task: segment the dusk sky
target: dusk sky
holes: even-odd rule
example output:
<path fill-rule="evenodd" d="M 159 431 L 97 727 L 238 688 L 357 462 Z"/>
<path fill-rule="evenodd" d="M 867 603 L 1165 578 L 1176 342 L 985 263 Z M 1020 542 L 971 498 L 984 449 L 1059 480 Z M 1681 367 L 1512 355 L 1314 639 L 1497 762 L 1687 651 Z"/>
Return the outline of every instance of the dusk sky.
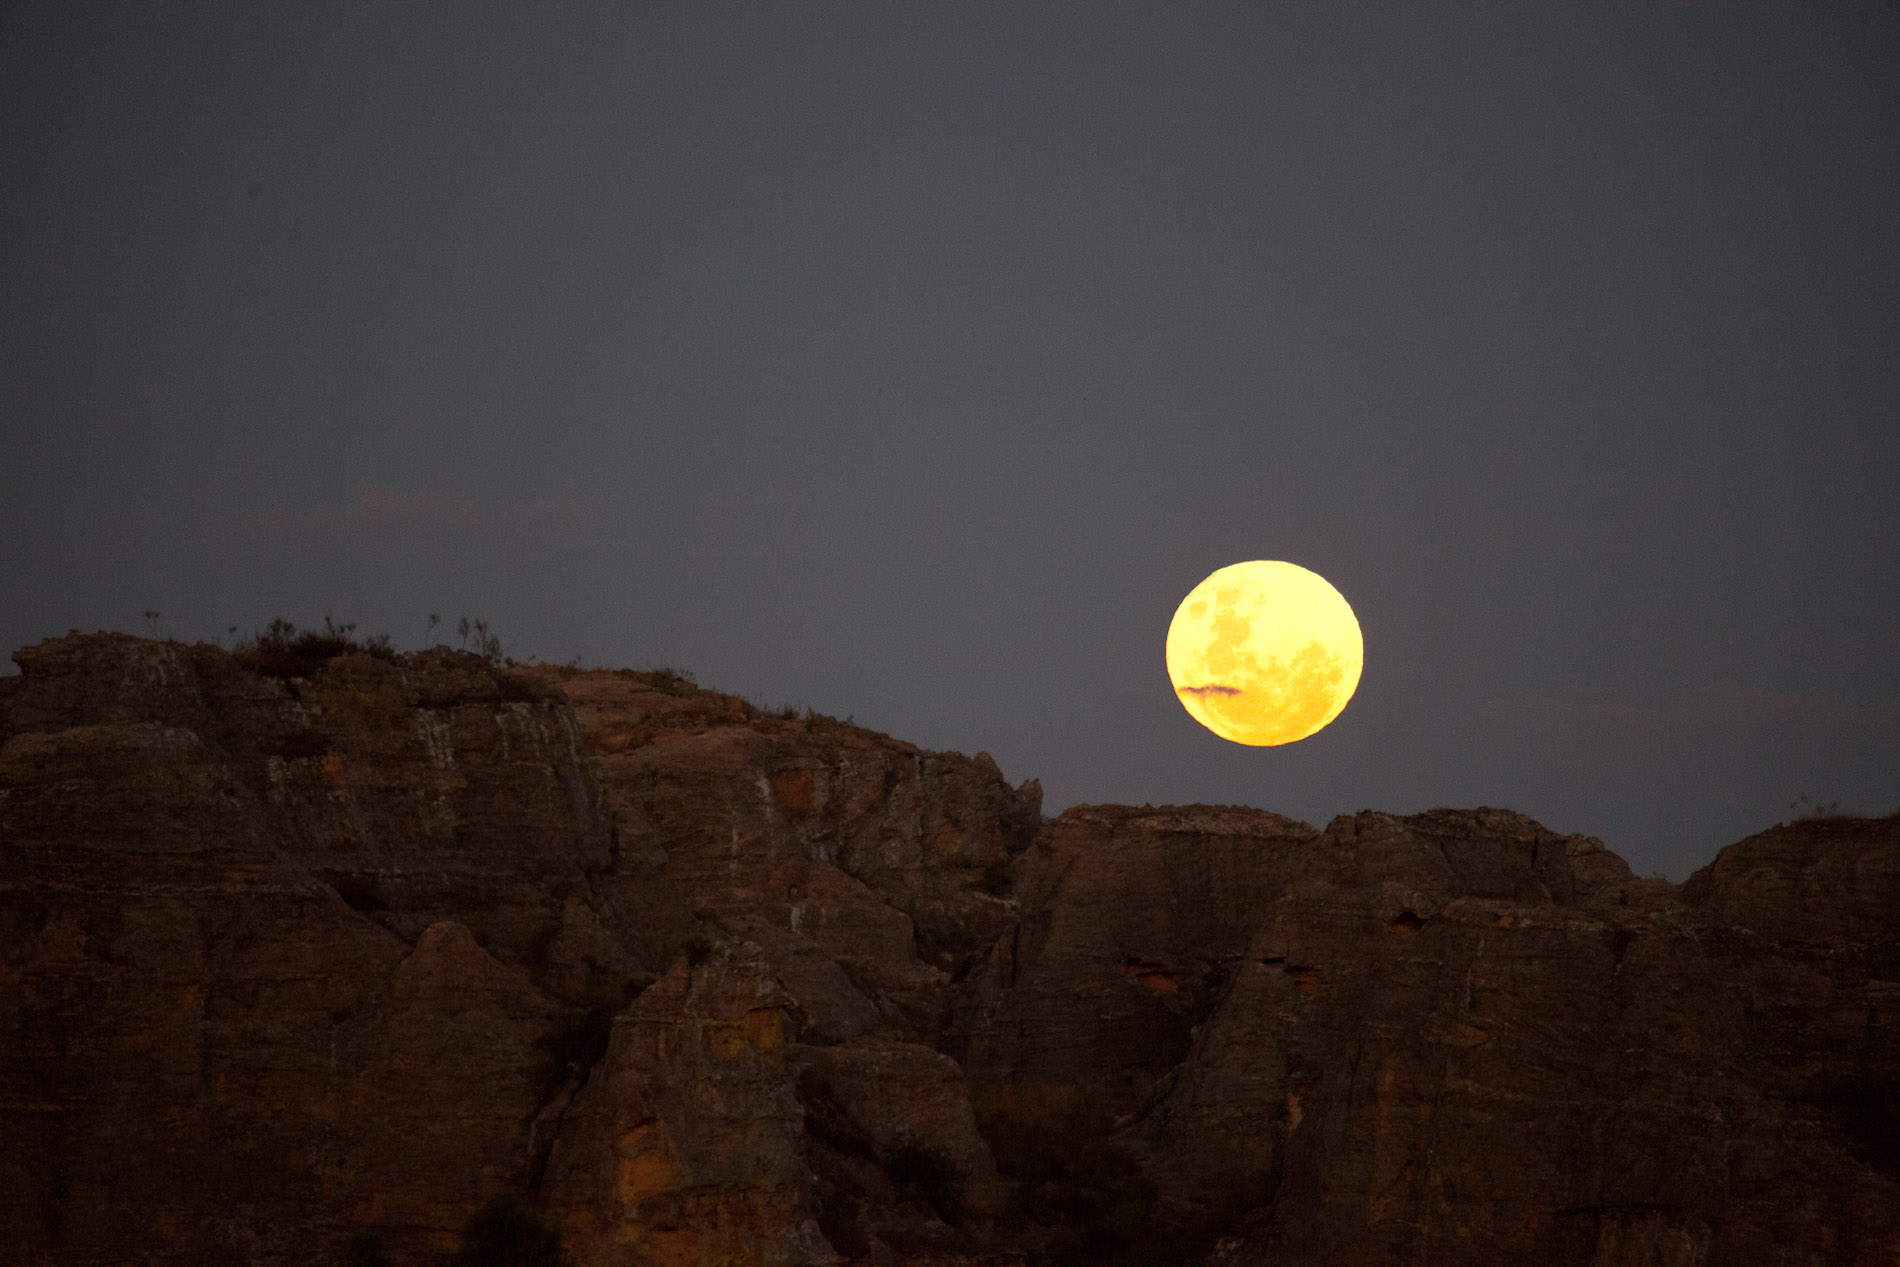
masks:
<path fill-rule="evenodd" d="M 1041 778 L 1049 813 L 1081 801 L 1246 803 L 1316 822 L 1356 810 L 1504 805 L 1678 879 L 1806 798 L 1864 814 L 1900 808 L 1900 7 L 1890 4 L 1527 5 L 1325 4 L 141 5 L 7 2 L 0 14 L 0 634 L 5 650 L 79 628 L 230 642 L 272 620 L 350 622 L 413 649 L 477 615 L 523 660 L 691 670 L 702 685 L 838 715 L 928 747 L 991 752 L 1009 779 Z M 1366 643 L 1359 693 L 1333 725 L 1297 745 L 1249 749 L 1214 738 L 1176 703 L 1161 656 L 1175 604 L 1210 571 L 1245 559 L 1286 559 L 1325 575 L 1355 607 Z"/>

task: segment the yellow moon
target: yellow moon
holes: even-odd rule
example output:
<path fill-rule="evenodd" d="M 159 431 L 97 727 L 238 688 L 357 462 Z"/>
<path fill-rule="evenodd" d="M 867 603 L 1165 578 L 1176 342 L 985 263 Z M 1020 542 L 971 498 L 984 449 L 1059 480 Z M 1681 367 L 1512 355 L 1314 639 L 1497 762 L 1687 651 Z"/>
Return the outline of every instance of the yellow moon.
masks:
<path fill-rule="evenodd" d="M 1363 640 L 1357 620 L 1343 596 L 1322 577 L 1297 565 L 1279 561 L 1247 561 L 1219 569 L 1196 586 L 1179 605 L 1167 633 L 1165 661 L 1177 696 L 1190 715 L 1222 738 L 1253 746 L 1283 745 L 1308 737 L 1335 720 L 1353 695 L 1363 668 Z"/>

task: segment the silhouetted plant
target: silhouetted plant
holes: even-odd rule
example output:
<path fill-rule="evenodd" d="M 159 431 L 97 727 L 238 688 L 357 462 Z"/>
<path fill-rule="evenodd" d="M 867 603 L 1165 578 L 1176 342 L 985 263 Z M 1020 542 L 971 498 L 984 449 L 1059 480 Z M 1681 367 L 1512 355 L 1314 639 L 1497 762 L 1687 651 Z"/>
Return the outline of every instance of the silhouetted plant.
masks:
<path fill-rule="evenodd" d="M 441 1259 L 443 1267 L 570 1267 L 558 1232 L 542 1213 L 509 1191 L 492 1197 L 465 1222 L 457 1250 Z"/>
<path fill-rule="evenodd" d="M 338 625 L 326 615 L 323 630 L 307 630 L 300 633 L 293 623 L 281 617 L 273 619 L 264 630 L 237 646 L 236 655 L 240 662 L 260 673 L 282 677 L 309 676 L 330 659 L 349 652 L 361 652 L 385 659 L 393 659 L 395 654 L 387 634 L 377 635 L 360 642 L 353 637 L 356 626 L 353 622 Z"/>
<path fill-rule="evenodd" d="M 776 712 L 779 717 L 786 720 L 802 720 L 805 730 L 811 732 L 855 726 L 855 714 L 849 715 L 841 720 L 834 715 L 824 714 L 808 706 L 801 709 L 797 706 L 787 704 Z"/>
<path fill-rule="evenodd" d="M 1818 802 L 1805 793 L 1801 793 L 1789 806 L 1798 820 L 1829 820 L 1841 818 L 1840 801 Z"/>
<path fill-rule="evenodd" d="M 463 616 L 458 623 L 458 633 L 462 640 L 463 649 L 478 655 L 492 664 L 500 664 L 504 658 L 501 640 L 492 633 L 487 622 L 482 619 Z"/>
<path fill-rule="evenodd" d="M 655 689 L 678 696 L 692 695 L 698 689 L 695 676 L 691 671 L 668 666 L 658 668 L 642 674 L 629 670 Z"/>

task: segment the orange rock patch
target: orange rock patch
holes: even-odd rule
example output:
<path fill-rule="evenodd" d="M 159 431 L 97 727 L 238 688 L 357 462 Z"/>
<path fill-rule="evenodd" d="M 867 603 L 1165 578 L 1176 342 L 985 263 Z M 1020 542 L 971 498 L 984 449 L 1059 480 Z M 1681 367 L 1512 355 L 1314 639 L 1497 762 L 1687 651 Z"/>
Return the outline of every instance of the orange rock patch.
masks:
<path fill-rule="evenodd" d="M 786 812 L 797 814 L 808 813 L 816 809 L 816 792 L 813 771 L 806 769 L 784 770 L 769 777 L 775 799 Z"/>
<path fill-rule="evenodd" d="M 751 1009 L 746 1016 L 746 1036 L 749 1044 L 764 1055 L 771 1066 L 775 1069 L 781 1065 L 784 1039 L 781 1013 L 776 1007 Z"/>
<path fill-rule="evenodd" d="M 651 1149 L 635 1156 L 618 1158 L 615 1189 L 616 1198 L 624 1208 L 633 1208 L 656 1196 L 672 1191 L 677 1185 L 676 1169 L 668 1155 L 657 1149 Z"/>
<path fill-rule="evenodd" d="M 1130 959 L 1123 964 L 1124 973 L 1128 978 L 1145 987 L 1158 993 L 1175 994 L 1180 991 L 1175 974 L 1164 965 L 1144 960 Z"/>

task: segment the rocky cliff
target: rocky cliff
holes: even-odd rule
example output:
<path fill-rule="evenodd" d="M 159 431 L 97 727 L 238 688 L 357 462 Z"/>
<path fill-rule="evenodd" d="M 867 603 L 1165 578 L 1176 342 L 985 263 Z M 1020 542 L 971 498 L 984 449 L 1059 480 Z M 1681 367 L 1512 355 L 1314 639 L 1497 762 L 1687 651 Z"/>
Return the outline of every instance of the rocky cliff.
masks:
<path fill-rule="evenodd" d="M 1253 809 L 1080 807 L 1045 822 L 1034 782 L 1012 788 L 988 758 L 934 753 L 820 716 L 776 716 L 669 675 L 506 667 L 444 649 L 401 657 L 346 648 L 274 657 L 97 634 L 24 648 L 0 690 L 0 1251 L 20 1263 L 342 1263 L 347 1238 L 373 1233 L 396 1264 L 433 1262 L 484 1198 L 510 1187 L 550 1214 L 578 1264 L 1087 1263 L 1890 1264 L 1900 1247 L 1900 820 L 1807 820 L 1737 843 L 1683 886 L 1636 878 L 1601 845 L 1495 810 L 1345 817 L 1322 830 Z"/>

